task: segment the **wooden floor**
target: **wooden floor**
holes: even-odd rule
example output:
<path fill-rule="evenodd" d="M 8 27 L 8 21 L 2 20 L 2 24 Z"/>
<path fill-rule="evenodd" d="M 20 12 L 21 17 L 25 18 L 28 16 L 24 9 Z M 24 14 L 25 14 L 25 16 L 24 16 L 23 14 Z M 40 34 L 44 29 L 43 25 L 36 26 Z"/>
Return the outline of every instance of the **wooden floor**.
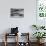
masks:
<path fill-rule="evenodd" d="M 6 46 L 15 46 L 15 43 L 11 43 L 13 42 L 7 44 L 9 45 Z M 32 43 L 34 42 L 30 43 L 31 45 L 29 46 L 37 46 L 37 43 Z M 0 46 L 5 46 L 3 45 L 5 44 L 0 42 Z M 40 45 L 42 46 L 46 46 L 46 43 L 42 44 L 44 45 Z"/>

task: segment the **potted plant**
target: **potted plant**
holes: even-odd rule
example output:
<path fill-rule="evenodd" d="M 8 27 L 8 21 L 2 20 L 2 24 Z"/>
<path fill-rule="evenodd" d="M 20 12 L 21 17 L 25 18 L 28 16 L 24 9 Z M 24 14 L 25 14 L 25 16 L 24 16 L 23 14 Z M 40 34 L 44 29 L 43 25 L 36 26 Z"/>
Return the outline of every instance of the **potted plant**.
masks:
<path fill-rule="evenodd" d="M 43 36 L 46 36 L 45 34 L 46 34 L 45 32 L 36 32 L 33 34 L 37 39 L 38 43 L 42 43 L 39 41 L 43 38 L 46 38 Z"/>

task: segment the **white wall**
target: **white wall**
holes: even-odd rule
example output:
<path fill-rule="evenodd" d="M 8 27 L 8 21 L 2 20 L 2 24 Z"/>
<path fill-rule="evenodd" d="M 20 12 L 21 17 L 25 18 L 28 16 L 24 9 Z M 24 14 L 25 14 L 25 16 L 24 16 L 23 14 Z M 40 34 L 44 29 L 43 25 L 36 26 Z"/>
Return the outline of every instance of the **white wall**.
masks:
<path fill-rule="evenodd" d="M 9 28 L 18 26 L 19 27 L 19 31 L 22 32 L 30 32 L 30 35 L 32 31 L 33 32 L 31 28 L 29 27 L 33 24 L 36 24 L 36 0 L 0 0 L 0 34 L 5 33 L 3 32 L 7 32 L 9 31 L 5 31 Z M 11 18 L 10 15 L 10 8 L 24 8 L 24 18 Z"/>

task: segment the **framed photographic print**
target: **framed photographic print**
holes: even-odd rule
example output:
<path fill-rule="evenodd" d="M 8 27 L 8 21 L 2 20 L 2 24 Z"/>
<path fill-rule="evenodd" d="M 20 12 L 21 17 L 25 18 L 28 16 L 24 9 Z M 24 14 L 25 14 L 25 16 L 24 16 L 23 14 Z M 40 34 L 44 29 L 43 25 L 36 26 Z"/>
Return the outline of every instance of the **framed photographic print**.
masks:
<path fill-rule="evenodd" d="M 11 12 L 10 10 L 11 14 L 10 16 L 13 17 L 17 18 L 22 17 L 24 17 L 24 9 L 16 8 L 11 8 Z"/>
<path fill-rule="evenodd" d="M 36 8 L 37 10 L 36 19 L 36 23 L 40 25 L 45 25 L 46 21 L 46 0 L 37 0 Z"/>

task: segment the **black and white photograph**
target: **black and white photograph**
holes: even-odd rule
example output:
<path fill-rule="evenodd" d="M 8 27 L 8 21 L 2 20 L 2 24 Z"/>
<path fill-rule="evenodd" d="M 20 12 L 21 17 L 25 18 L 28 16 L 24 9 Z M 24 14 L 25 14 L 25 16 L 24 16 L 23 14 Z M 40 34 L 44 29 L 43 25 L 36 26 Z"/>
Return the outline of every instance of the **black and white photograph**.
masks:
<path fill-rule="evenodd" d="M 20 8 L 16 9 L 18 8 L 11 8 L 11 15 L 9 16 L 17 18 L 21 17 L 24 17 L 24 9 Z"/>

